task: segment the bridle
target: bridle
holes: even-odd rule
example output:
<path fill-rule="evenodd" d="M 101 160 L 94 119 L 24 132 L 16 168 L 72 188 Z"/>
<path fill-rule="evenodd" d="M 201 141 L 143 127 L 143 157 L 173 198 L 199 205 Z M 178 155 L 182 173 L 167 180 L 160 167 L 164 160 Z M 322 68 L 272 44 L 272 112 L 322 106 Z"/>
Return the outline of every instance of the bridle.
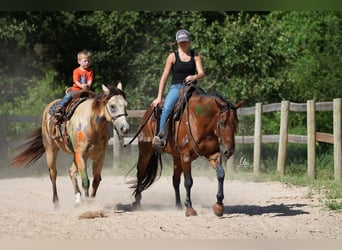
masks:
<path fill-rule="evenodd" d="M 122 136 L 120 134 L 117 128 L 114 123 L 115 123 L 116 120 L 120 117 L 125 116 L 127 117 L 128 115 L 125 109 L 124 112 L 120 114 L 114 115 L 112 115 L 112 113 L 109 108 L 108 106 L 109 106 L 107 102 L 106 106 L 106 110 L 109 115 L 111 119 L 111 121 L 116 132 L 118 136 L 120 143 L 123 144 Z"/>
<path fill-rule="evenodd" d="M 226 105 L 223 106 L 220 110 L 220 117 L 216 125 L 217 125 L 217 136 L 219 144 L 220 150 L 221 151 L 222 142 L 221 129 L 222 125 L 221 127 L 221 114 L 226 112 L 230 110 L 236 110 L 235 106 L 232 104 L 228 102 L 227 101 Z"/>
<path fill-rule="evenodd" d="M 199 148 L 197 144 L 196 143 L 191 130 L 189 115 L 189 106 L 187 101 L 186 103 L 186 113 L 188 129 L 192 146 L 197 156 L 200 157 L 207 159 L 209 161 L 216 161 L 221 154 L 220 154 L 215 158 L 210 158 L 208 159 L 199 154 Z M 220 151 L 221 152 L 222 145 L 221 128 L 220 122 L 221 124 L 221 118 L 219 118 L 216 124 L 217 130 L 217 135 Z M 232 104 L 228 102 L 225 103 L 227 104 L 220 108 L 220 117 L 221 115 L 221 114 L 228 111 L 232 109 L 235 110 L 236 110 L 235 106 Z"/>
<path fill-rule="evenodd" d="M 106 105 L 106 110 L 111 118 L 112 123 L 114 123 L 116 119 L 117 119 L 122 116 L 126 116 L 127 117 L 128 115 L 125 109 L 124 113 L 118 114 L 113 116 L 111 111 L 110 110 L 108 106 L 108 102 Z"/>

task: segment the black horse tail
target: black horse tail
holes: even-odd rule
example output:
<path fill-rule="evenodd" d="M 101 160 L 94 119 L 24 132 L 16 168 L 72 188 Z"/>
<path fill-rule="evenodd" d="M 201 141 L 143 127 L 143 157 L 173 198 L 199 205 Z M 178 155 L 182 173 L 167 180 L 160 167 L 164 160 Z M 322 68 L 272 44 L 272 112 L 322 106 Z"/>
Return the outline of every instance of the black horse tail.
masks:
<path fill-rule="evenodd" d="M 134 181 L 133 186 L 130 187 L 134 189 L 133 194 L 134 196 L 137 192 L 140 193 L 148 188 L 157 180 L 158 180 L 162 173 L 162 162 L 161 153 L 155 150 L 152 150 L 148 164 L 147 164 L 144 176 L 143 175 L 141 179 L 138 175 L 138 179 Z M 138 168 L 139 170 L 139 166 L 137 166 Z"/>
<path fill-rule="evenodd" d="M 43 144 L 42 135 L 42 128 L 40 127 L 32 132 L 31 134 L 27 136 L 27 139 L 31 139 L 29 141 L 22 145 L 17 148 L 17 150 L 21 151 L 18 155 L 11 159 L 10 166 L 15 167 L 19 167 L 23 165 L 27 166 L 31 165 L 37 161 L 45 152 L 45 148 Z"/>

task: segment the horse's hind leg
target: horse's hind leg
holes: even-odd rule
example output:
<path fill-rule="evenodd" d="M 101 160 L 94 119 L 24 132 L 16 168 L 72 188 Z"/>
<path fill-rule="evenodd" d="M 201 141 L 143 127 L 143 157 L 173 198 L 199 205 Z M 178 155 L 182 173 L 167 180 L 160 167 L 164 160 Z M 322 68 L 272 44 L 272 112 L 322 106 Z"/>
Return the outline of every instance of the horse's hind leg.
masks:
<path fill-rule="evenodd" d="M 93 160 L 93 177 L 92 188 L 92 192 L 91 197 L 95 197 L 97 192 L 97 190 L 101 181 L 101 172 L 103 167 L 104 159 L 105 156 L 103 154 L 99 159 Z"/>
<path fill-rule="evenodd" d="M 182 206 L 181 202 L 179 186 L 180 186 L 181 178 L 180 179 L 182 171 L 179 161 L 178 161 L 174 159 L 174 169 L 173 178 L 172 180 L 175 193 L 176 205 L 176 206 L 178 209 L 182 209 Z"/>
<path fill-rule="evenodd" d="M 52 199 L 55 208 L 59 208 L 59 201 L 56 184 L 57 174 L 56 165 L 56 161 L 58 150 L 59 149 L 46 149 L 46 159 L 49 170 L 49 174 L 52 185 L 53 193 L 53 201 Z"/>
<path fill-rule="evenodd" d="M 150 141 L 146 142 L 139 142 L 139 156 L 137 166 L 137 172 L 136 177 L 137 175 L 137 181 L 136 183 L 134 192 L 133 192 L 135 200 L 132 205 L 133 205 L 133 209 L 137 210 L 141 208 L 141 205 L 142 193 L 144 189 L 143 186 L 143 182 L 145 178 L 150 159 L 150 157 L 152 153 L 152 143 L 153 142 Z"/>
<path fill-rule="evenodd" d="M 186 210 L 185 216 L 186 214 L 187 218 L 189 216 L 196 216 L 197 214 L 196 210 L 192 208 L 191 194 L 191 190 L 193 183 L 193 179 L 191 173 L 191 162 L 187 162 L 185 163 L 183 162 L 184 181 L 184 184 L 186 192 L 186 196 L 184 206 L 185 204 Z"/>
<path fill-rule="evenodd" d="M 73 162 L 69 169 L 69 175 L 74 189 L 75 197 L 75 204 L 77 205 L 81 203 L 81 193 L 78 185 L 77 178 L 77 173 L 78 171 L 75 163 Z"/>

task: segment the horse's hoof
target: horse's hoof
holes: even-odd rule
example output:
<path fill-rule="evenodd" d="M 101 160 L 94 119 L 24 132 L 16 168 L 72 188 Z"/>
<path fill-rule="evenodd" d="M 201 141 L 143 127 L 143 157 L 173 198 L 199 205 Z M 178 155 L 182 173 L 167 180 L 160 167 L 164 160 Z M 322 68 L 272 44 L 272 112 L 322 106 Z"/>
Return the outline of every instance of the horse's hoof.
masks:
<path fill-rule="evenodd" d="M 75 194 L 75 205 L 79 205 L 80 204 L 82 200 L 81 199 L 81 195 L 79 192 Z"/>
<path fill-rule="evenodd" d="M 213 211 L 216 216 L 221 217 L 222 217 L 224 212 L 224 208 L 223 204 L 219 204 L 215 203 L 217 204 L 213 205 Z"/>
<path fill-rule="evenodd" d="M 133 210 L 140 210 L 141 209 L 141 205 L 140 202 L 133 202 L 132 204 Z"/>
<path fill-rule="evenodd" d="M 186 217 L 193 216 L 197 216 L 197 214 L 196 210 L 195 210 L 192 208 L 187 208 L 185 213 Z"/>
<path fill-rule="evenodd" d="M 54 210 L 57 211 L 60 209 L 60 206 L 58 202 L 54 202 Z"/>
<path fill-rule="evenodd" d="M 178 210 L 183 210 L 183 209 L 182 205 L 178 205 L 177 203 L 176 208 Z"/>

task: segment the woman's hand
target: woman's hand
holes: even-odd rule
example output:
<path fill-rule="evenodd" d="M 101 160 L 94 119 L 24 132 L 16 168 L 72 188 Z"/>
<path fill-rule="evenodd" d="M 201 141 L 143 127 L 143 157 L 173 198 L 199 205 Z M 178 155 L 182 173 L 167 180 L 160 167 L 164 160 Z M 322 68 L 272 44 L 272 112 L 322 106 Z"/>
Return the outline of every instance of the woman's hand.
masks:
<path fill-rule="evenodd" d="M 151 104 L 151 106 L 156 107 L 161 103 L 161 98 L 157 97 Z"/>
<path fill-rule="evenodd" d="M 197 80 L 197 75 L 190 75 L 185 78 L 185 83 L 188 84 L 188 85 Z"/>

